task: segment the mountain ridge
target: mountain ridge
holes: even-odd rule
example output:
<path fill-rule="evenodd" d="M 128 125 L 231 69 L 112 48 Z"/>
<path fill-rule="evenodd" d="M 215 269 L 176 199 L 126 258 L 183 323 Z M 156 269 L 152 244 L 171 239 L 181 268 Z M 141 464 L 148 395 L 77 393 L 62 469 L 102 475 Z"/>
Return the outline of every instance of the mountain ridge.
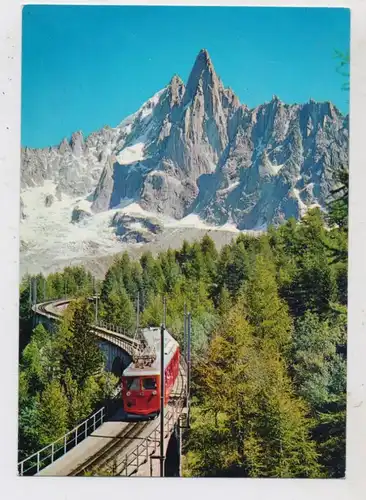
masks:
<path fill-rule="evenodd" d="M 216 72 L 208 52 L 202 48 L 196 59 L 186 85 L 178 75 L 173 75 L 168 85 L 143 104 L 141 108 L 114 127 L 105 127 L 84 137 L 82 131 L 74 132 L 69 140 L 65 139 L 57 146 L 42 149 L 22 148 L 22 189 L 41 185 L 46 180 L 52 180 L 56 185 L 55 195 L 59 198 L 64 194 L 90 197 L 92 212 L 97 213 L 118 207 L 123 200 L 135 200 L 145 210 L 180 219 L 194 212 L 210 224 L 222 225 L 233 222 L 239 229 L 251 229 L 264 226 L 270 223 L 279 224 L 291 216 L 300 218 L 309 207 L 317 205 L 323 207 L 335 182 L 335 171 L 348 163 L 348 115 L 344 115 L 329 101 L 319 103 L 312 100 L 304 104 L 285 104 L 276 95 L 267 103 L 251 108 L 241 103 L 230 87 L 225 87 Z"/>

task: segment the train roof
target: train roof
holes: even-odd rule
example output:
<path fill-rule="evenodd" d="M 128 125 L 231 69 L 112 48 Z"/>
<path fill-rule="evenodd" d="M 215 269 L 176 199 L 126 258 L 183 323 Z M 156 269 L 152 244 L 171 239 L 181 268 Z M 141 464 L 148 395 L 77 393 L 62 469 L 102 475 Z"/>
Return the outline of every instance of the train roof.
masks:
<path fill-rule="evenodd" d="M 155 348 L 156 357 L 151 366 L 140 368 L 135 366 L 133 362 L 123 371 L 123 376 L 137 376 L 160 375 L 160 334 L 161 336 L 160 328 L 156 327 L 143 329 L 139 332 L 144 338 L 149 347 Z M 165 349 L 164 352 L 164 362 L 165 368 L 167 367 L 179 346 L 178 342 L 173 338 L 169 332 L 165 329 L 164 338 Z"/>

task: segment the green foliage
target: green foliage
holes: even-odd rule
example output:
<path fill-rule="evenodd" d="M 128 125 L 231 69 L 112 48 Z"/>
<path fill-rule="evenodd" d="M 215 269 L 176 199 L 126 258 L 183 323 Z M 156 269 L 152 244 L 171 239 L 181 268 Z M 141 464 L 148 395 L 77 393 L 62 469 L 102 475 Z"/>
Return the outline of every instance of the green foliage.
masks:
<path fill-rule="evenodd" d="M 133 328 L 135 323 L 135 317 L 136 317 L 133 305 L 125 289 L 121 288 L 118 293 L 112 291 L 102 303 L 100 312 L 100 316 L 108 322 L 122 327 L 126 332 L 130 332 Z"/>
<path fill-rule="evenodd" d="M 187 455 L 187 464 L 191 475 L 206 476 L 291 477 L 314 477 L 320 474 L 315 446 L 310 437 L 311 423 L 307 418 L 307 406 L 295 397 L 290 380 L 286 374 L 285 362 L 273 355 L 271 344 L 260 342 L 246 318 L 242 303 L 238 303 L 230 312 L 216 332 L 210 346 L 207 361 L 202 364 L 199 370 L 199 385 L 204 395 L 199 410 L 192 415 L 193 419 L 192 431 L 189 440 L 189 451 Z"/>
<path fill-rule="evenodd" d="M 326 405 L 338 400 L 340 394 L 345 393 L 346 387 L 346 368 L 345 361 L 337 351 L 337 347 L 342 343 L 342 334 L 340 326 L 336 324 L 330 325 L 328 321 L 321 321 L 317 315 L 307 311 L 304 316 L 297 321 L 294 337 L 292 358 L 293 362 L 294 381 L 298 392 L 311 406 L 315 410 L 321 410 Z"/>
<path fill-rule="evenodd" d="M 347 289 L 347 243 L 348 227 L 345 215 L 348 204 L 348 180 L 344 177 L 337 192 L 331 194 L 337 203 L 331 201 L 327 217 L 318 209 L 310 210 L 300 223 L 291 219 L 279 228 L 270 227 L 266 235 L 256 237 L 242 234 L 218 252 L 211 238 L 207 235 L 199 242 L 189 243 L 185 241 L 179 250 L 168 250 L 155 257 L 147 251 L 137 263 L 125 253 L 114 261 L 101 284 L 100 316 L 131 331 L 135 325 L 134 305 L 138 294 L 140 298 L 140 325 L 159 326 L 163 320 L 163 297 L 167 302 L 167 328 L 182 345 L 184 308 L 192 314 L 192 426 L 185 444 L 185 476 L 303 477 L 341 477 L 344 473 Z M 90 303 L 81 299 L 70 304 L 55 334 L 51 335 L 41 327 L 37 327 L 22 354 L 19 384 L 21 454 L 38 448 L 58 432 L 55 421 L 48 435 L 45 430 L 45 409 L 53 400 L 61 409 L 60 428 L 70 428 L 86 417 L 100 401 L 112 397 L 117 381 L 115 377 L 100 370 L 103 359 L 90 328 L 93 318 Z M 47 294 L 63 294 L 66 288 L 74 294 L 88 296 L 92 279 L 87 273 L 72 268 L 46 278 Z M 29 309 L 29 276 L 21 284 L 21 305 L 25 318 Z M 66 422 L 62 415 L 65 400 L 67 412 Z"/>
<path fill-rule="evenodd" d="M 350 74 L 349 70 L 350 60 L 350 55 L 349 51 L 348 51 L 344 53 L 340 51 L 336 50 L 335 53 L 335 57 L 338 59 L 339 63 L 337 70 L 346 80 L 342 86 L 342 90 L 349 92 L 350 86 L 349 82 Z"/>
<path fill-rule="evenodd" d="M 141 320 L 141 325 L 144 327 L 155 327 L 160 326 L 163 322 L 163 297 L 160 295 L 150 295 L 148 302 L 148 304 L 145 309 L 142 315 Z"/>
<path fill-rule="evenodd" d="M 346 460 L 346 399 L 344 396 L 343 400 L 338 403 L 335 408 L 330 409 L 319 414 L 318 423 L 316 430 L 316 438 L 318 445 L 319 461 L 327 471 L 327 477 L 334 478 L 340 478 L 345 476 Z"/>
<path fill-rule="evenodd" d="M 86 380 L 97 372 L 103 366 L 103 356 L 99 348 L 96 337 L 91 330 L 91 325 L 93 316 L 89 302 L 82 298 L 75 306 L 69 328 L 71 334 L 70 339 L 64 353 L 64 369 L 69 368 L 78 384 L 84 385 Z"/>
<path fill-rule="evenodd" d="M 277 283 L 275 277 L 275 269 L 271 262 L 265 259 L 261 255 L 256 258 L 253 270 L 244 292 L 244 299 L 247 305 L 248 317 L 250 324 L 254 327 L 255 335 L 262 340 L 275 346 L 281 350 L 286 349 L 290 343 L 292 331 L 292 321 L 289 315 L 287 304 L 279 297 Z"/>
<path fill-rule="evenodd" d="M 68 428 L 68 402 L 63 389 L 58 380 L 52 380 L 45 388 L 41 395 L 39 402 L 37 434 L 38 434 L 38 440 L 41 446 L 44 446 L 59 438 L 67 432 Z"/>

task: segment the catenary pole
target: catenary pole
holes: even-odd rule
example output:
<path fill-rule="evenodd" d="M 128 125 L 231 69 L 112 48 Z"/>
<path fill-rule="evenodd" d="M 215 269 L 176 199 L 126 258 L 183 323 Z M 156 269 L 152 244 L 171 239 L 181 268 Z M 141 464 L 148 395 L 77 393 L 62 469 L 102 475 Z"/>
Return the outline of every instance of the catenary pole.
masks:
<path fill-rule="evenodd" d="M 98 322 L 98 295 L 96 292 L 95 297 L 95 323 L 97 326 Z"/>
<path fill-rule="evenodd" d="M 95 276 L 93 276 L 92 281 L 93 290 L 93 294 L 95 299 L 95 323 L 97 326 L 98 322 L 98 293 L 96 285 L 96 281 Z"/>
<path fill-rule="evenodd" d="M 163 323 L 164 327 L 166 327 L 166 323 L 167 309 L 167 303 L 166 298 L 164 295 L 163 302 Z"/>
<path fill-rule="evenodd" d="M 137 296 L 136 307 L 136 331 L 138 331 L 139 327 L 139 321 L 140 303 L 140 296 L 138 292 Z"/>
<path fill-rule="evenodd" d="M 32 290 L 33 278 L 30 278 L 29 285 L 29 306 L 31 310 L 33 304 L 32 297 Z"/>
<path fill-rule="evenodd" d="M 164 463 L 165 459 L 164 452 L 164 404 L 165 382 L 164 355 L 164 340 L 165 326 L 164 323 L 161 327 L 160 344 L 160 477 L 164 477 Z"/>

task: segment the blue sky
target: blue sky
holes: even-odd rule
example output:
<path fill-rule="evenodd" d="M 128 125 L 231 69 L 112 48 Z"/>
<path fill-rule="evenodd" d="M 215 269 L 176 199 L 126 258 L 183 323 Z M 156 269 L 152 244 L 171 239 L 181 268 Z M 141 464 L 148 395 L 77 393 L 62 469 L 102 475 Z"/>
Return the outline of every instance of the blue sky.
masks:
<path fill-rule="evenodd" d="M 27 6 L 23 8 L 22 77 L 22 146 L 43 147 L 57 144 L 75 130 L 82 130 L 86 135 L 106 125 L 115 126 L 124 118 L 135 111 L 151 96 L 166 85 L 174 73 L 179 74 L 185 82 L 201 47 L 208 50 L 216 70 L 225 84 L 234 90 L 241 102 L 253 107 L 270 100 L 274 93 L 287 103 L 305 102 L 310 99 L 333 101 L 344 113 L 348 113 L 348 94 L 340 89 L 344 80 L 336 71 L 338 62 L 334 57 L 335 48 L 344 52 L 349 49 L 350 27 L 350 15 L 348 9 L 229 7 L 130 7 Z"/>

